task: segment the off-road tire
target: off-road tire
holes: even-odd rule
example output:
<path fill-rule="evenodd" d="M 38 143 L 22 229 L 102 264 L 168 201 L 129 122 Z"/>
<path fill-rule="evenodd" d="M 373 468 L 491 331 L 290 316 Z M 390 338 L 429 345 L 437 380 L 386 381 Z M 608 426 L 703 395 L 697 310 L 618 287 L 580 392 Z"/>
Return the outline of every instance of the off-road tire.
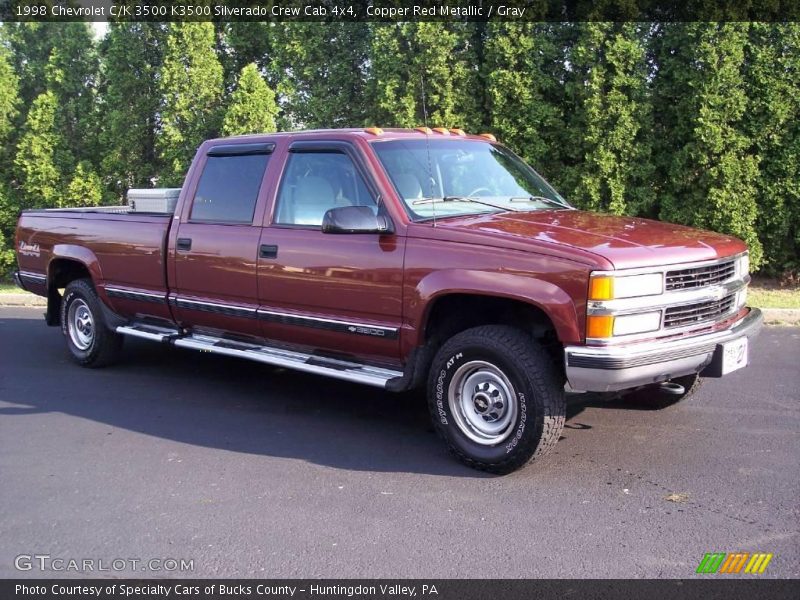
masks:
<path fill-rule="evenodd" d="M 655 410 L 669 407 L 687 399 L 696 393 L 703 383 L 703 379 L 698 373 L 688 375 L 674 378 L 669 381 L 676 383 L 684 387 L 684 392 L 681 394 L 674 394 L 668 393 L 660 389 L 658 385 L 648 386 L 623 395 L 624 402 L 635 404 L 642 408 L 646 408 Z"/>
<path fill-rule="evenodd" d="M 506 474 L 548 453 L 558 441 L 564 425 L 566 408 L 563 379 L 549 354 L 532 337 L 517 329 L 507 326 L 480 326 L 462 332 L 454 336 L 441 347 L 433 359 L 428 379 L 428 404 L 434 428 L 446 443 L 450 452 L 463 463 L 473 468 L 499 474 Z M 460 426 L 450 401 L 450 387 L 454 382 L 454 377 L 464 379 L 460 373 L 482 363 L 486 363 L 500 372 L 513 387 L 513 396 L 517 404 L 516 416 L 508 427 L 509 435 L 497 443 L 493 443 L 490 438 L 479 443 L 470 438 L 462 416 Z M 454 398 L 462 398 L 465 394 L 455 394 L 459 385 L 458 380 L 453 388 Z M 454 400 L 455 410 L 464 415 L 460 402 Z"/>
<path fill-rule="evenodd" d="M 108 327 L 105 320 L 100 301 L 90 279 L 77 279 L 67 285 L 61 305 L 61 326 L 71 358 L 81 366 L 93 368 L 107 366 L 114 363 L 119 357 L 123 343 L 123 337 Z M 74 304 L 81 307 L 85 306 L 90 314 L 93 332 L 86 348 L 82 348 L 76 344 L 70 333 L 70 309 Z"/>

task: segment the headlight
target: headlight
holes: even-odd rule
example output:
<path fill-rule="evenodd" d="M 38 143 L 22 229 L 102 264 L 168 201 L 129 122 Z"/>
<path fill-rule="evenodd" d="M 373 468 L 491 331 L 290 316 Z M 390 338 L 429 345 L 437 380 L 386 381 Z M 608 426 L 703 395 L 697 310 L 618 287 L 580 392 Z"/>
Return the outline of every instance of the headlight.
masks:
<path fill-rule="evenodd" d="M 623 276 L 612 276 L 602 275 L 594 276 L 590 279 L 589 294 L 589 300 L 607 300 L 663 294 L 663 274 L 659 273 L 648 274 Z"/>
<path fill-rule="evenodd" d="M 737 267 L 738 275 L 740 278 L 744 277 L 749 274 L 749 253 L 746 253 L 737 259 Z"/>
<path fill-rule="evenodd" d="M 614 316 L 608 315 L 591 315 L 587 317 L 587 338 L 609 338 L 613 336 L 621 336 L 655 331 L 659 330 L 661 323 L 661 311 L 655 311 L 646 313 Z"/>

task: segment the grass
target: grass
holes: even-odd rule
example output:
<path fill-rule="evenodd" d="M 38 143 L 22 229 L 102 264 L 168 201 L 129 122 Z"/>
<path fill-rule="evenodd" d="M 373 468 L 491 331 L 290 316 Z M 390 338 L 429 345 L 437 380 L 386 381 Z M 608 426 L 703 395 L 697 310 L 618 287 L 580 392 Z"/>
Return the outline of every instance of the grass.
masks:
<path fill-rule="evenodd" d="M 791 308 L 800 309 L 800 285 L 780 287 L 775 280 L 761 279 L 754 279 L 748 291 L 748 305 L 760 308 Z M 7 293 L 25 293 L 12 283 L 0 282 L 0 294 Z"/>
<path fill-rule="evenodd" d="M 800 285 L 788 286 L 783 287 L 779 286 L 775 280 L 754 279 L 748 291 L 748 304 L 755 307 L 762 308 L 789 308 L 800 309 Z"/>

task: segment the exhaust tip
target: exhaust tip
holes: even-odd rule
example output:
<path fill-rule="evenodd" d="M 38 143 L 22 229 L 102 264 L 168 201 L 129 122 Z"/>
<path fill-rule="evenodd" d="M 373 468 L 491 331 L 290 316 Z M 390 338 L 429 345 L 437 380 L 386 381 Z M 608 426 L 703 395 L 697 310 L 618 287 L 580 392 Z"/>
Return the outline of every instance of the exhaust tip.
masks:
<path fill-rule="evenodd" d="M 662 392 L 674 395 L 680 395 L 685 393 L 685 387 L 677 383 L 668 381 L 660 384 L 659 388 Z"/>

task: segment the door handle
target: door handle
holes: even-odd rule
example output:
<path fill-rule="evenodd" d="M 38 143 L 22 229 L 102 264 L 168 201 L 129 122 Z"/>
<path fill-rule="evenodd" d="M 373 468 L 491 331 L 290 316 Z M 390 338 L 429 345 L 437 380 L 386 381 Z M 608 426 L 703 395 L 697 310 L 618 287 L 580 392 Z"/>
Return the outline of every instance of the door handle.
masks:
<path fill-rule="evenodd" d="M 192 238 L 178 238 L 176 244 L 177 250 L 182 251 L 187 251 L 191 250 L 192 242 Z"/>
<path fill-rule="evenodd" d="M 260 247 L 259 256 L 262 258 L 268 258 L 270 259 L 277 258 L 278 250 L 278 245 L 263 245 L 263 243 Z"/>

